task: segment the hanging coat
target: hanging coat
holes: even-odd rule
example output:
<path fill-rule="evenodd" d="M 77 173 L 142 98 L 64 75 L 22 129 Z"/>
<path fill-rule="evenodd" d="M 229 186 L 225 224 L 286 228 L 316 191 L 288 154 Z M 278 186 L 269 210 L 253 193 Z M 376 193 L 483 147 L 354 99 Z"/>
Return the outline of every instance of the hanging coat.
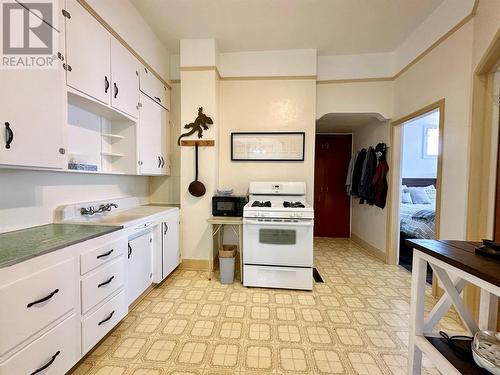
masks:
<path fill-rule="evenodd" d="M 374 176 L 372 182 L 374 194 L 374 203 L 378 208 L 384 209 L 386 204 L 387 194 L 388 190 L 387 175 L 389 168 L 388 164 L 386 160 L 386 153 L 387 147 L 385 143 L 379 143 L 376 147 L 376 152 L 381 156 L 379 156 L 377 168 Z"/>
<path fill-rule="evenodd" d="M 352 156 L 349 163 L 347 171 L 347 175 L 345 184 L 346 186 L 346 191 L 347 195 L 351 195 L 352 189 L 352 184 L 353 174 L 354 168 L 358 154 L 358 152 L 354 152 Z"/>
<path fill-rule="evenodd" d="M 373 201 L 374 194 L 373 193 L 372 181 L 375 174 L 377 164 L 377 160 L 374 147 L 370 147 L 367 152 L 358 189 L 358 195 L 361 199 L 360 200 L 360 204 L 362 204 L 366 201 Z"/>
<path fill-rule="evenodd" d="M 356 159 L 356 161 L 354 167 L 352 176 L 351 189 L 351 195 L 356 196 L 358 196 L 358 189 L 361 178 L 363 166 L 366 157 L 367 151 L 363 148 L 359 153 Z"/>
<path fill-rule="evenodd" d="M 388 164 L 385 159 L 383 160 L 379 160 L 374 177 L 373 176 L 372 184 L 374 192 L 374 204 L 381 209 L 385 209 L 388 188 L 387 179 L 387 175 L 389 168 Z"/>

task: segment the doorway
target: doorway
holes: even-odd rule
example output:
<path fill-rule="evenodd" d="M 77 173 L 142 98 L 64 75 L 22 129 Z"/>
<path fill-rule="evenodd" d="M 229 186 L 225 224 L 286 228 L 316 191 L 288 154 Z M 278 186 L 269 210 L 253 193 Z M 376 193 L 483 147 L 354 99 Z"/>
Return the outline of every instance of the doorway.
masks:
<path fill-rule="evenodd" d="M 316 134 L 315 157 L 315 183 L 314 200 L 315 216 L 314 235 L 318 237 L 333 237 L 346 238 L 350 237 L 350 198 L 347 194 L 345 188 L 348 167 L 352 151 L 352 134 Z"/>
<path fill-rule="evenodd" d="M 391 136 L 393 147 L 393 156 L 391 164 L 392 172 L 390 178 L 390 206 L 388 218 L 388 250 L 388 263 L 397 265 L 400 261 L 400 250 L 405 251 L 405 240 L 414 238 L 421 239 L 439 239 L 441 190 L 442 153 L 445 101 L 443 99 L 394 122 L 391 128 Z M 404 170 L 404 139 L 405 129 L 423 123 L 421 131 L 422 142 L 417 148 L 421 154 L 421 158 L 430 160 L 435 170 L 432 174 L 409 177 Z M 407 132 L 407 137 L 414 146 L 416 142 L 415 137 Z M 407 205 L 408 210 L 403 211 L 403 205 Z M 415 197 L 415 205 L 410 207 L 413 203 Z M 427 281 L 431 281 L 430 274 Z M 412 197 L 411 190 L 415 191 Z M 411 261 L 408 268 L 411 270 Z"/>
<path fill-rule="evenodd" d="M 435 230 L 435 223 L 437 188 L 437 175 L 439 147 L 439 107 L 429 112 L 425 113 L 402 124 L 401 163 L 400 173 L 401 179 L 400 189 L 399 218 L 400 235 L 398 261 L 399 265 L 411 272 L 412 268 L 413 248 L 405 243 L 407 239 L 436 239 Z M 427 282 L 432 283 L 432 269 L 428 266 L 427 275 Z"/>

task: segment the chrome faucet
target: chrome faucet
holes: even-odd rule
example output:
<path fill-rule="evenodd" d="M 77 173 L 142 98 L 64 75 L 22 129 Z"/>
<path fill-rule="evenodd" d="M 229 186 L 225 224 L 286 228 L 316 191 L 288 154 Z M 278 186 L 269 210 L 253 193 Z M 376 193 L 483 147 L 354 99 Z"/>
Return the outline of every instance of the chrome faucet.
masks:
<path fill-rule="evenodd" d="M 91 206 L 87 208 L 82 207 L 80 210 L 81 215 L 88 215 L 90 216 L 95 214 L 97 212 L 93 209 L 95 208 Z"/>
<path fill-rule="evenodd" d="M 107 212 L 111 211 L 112 207 L 117 208 L 118 208 L 118 205 L 114 203 L 108 203 L 106 204 L 101 204 L 97 210 L 95 210 L 93 206 L 91 206 L 87 208 L 82 207 L 80 210 L 81 215 L 86 215 L 91 216 L 97 213 L 100 213 Z"/>
<path fill-rule="evenodd" d="M 99 209 L 95 212 L 98 213 L 107 212 L 111 211 L 112 207 L 117 208 L 118 208 L 118 205 L 114 203 L 106 203 L 108 204 L 103 204 L 99 206 Z"/>

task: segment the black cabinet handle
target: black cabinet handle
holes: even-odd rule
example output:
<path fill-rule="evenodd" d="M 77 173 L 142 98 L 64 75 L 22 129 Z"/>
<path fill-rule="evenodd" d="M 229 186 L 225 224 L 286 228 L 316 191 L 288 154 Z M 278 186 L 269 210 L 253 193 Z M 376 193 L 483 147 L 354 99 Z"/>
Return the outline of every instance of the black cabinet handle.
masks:
<path fill-rule="evenodd" d="M 5 147 L 6 149 L 10 149 L 11 146 L 9 145 L 12 143 L 14 136 L 12 129 L 10 128 L 10 124 L 9 122 L 5 122 L 6 143 Z"/>
<path fill-rule="evenodd" d="M 159 97 L 155 96 L 154 97 L 157 101 L 161 103 L 161 99 Z"/>
<path fill-rule="evenodd" d="M 59 292 L 59 289 L 55 289 L 54 291 L 47 296 L 43 298 L 32 302 L 27 304 L 27 308 L 29 308 L 37 304 L 39 304 L 48 300 L 52 298 L 55 294 Z"/>
<path fill-rule="evenodd" d="M 59 351 L 57 351 L 52 357 L 48 363 L 31 373 L 30 375 L 34 375 L 43 371 L 49 367 L 50 367 L 57 357 L 61 352 Z"/>
<path fill-rule="evenodd" d="M 165 227 L 164 234 L 166 235 L 169 228 L 167 224 L 165 223 L 164 222 Z"/>
<path fill-rule="evenodd" d="M 117 97 L 119 90 L 117 85 L 114 81 L 114 98 L 118 98 Z"/>
<path fill-rule="evenodd" d="M 109 81 L 107 77 L 108 76 L 103 77 L 105 78 L 105 93 L 107 93 L 110 85 Z"/>
<path fill-rule="evenodd" d="M 110 320 L 113 316 L 115 312 L 115 310 L 113 310 L 108 317 L 99 322 L 98 325 L 99 326 L 104 323 Z"/>
<path fill-rule="evenodd" d="M 116 277 L 114 276 L 110 277 L 107 281 L 105 281 L 99 284 L 98 285 L 97 287 L 99 288 L 108 284 L 112 282 L 111 281 Z"/>
<path fill-rule="evenodd" d="M 107 252 L 97 256 L 96 258 L 98 259 L 109 256 L 110 254 L 114 252 L 114 249 L 111 249 L 111 250 Z"/>
<path fill-rule="evenodd" d="M 128 247 L 128 258 L 129 260 L 132 253 L 132 248 L 129 242 Z"/>
<path fill-rule="evenodd" d="M 161 158 L 162 157 L 158 156 L 158 162 L 159 160 L 158 167 L 159 168 L 161 168 Z"/>
<path fill-rule="evenodd" d="M 161 160 L 162 161 L 161 168 L 163 168 L 165 164 L 165 162 L 163 157 L 162 155 Z"/>

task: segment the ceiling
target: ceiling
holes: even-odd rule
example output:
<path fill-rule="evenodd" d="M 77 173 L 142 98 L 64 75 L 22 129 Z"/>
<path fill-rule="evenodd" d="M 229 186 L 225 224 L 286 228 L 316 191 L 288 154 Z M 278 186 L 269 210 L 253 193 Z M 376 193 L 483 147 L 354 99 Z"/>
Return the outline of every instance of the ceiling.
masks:
<path fill-rule="evenodd" d="M 395 50 L 411 33 L 444 0 L 131 0 L 170 52 L 179 53 L 179 39 L 202 38 L 213 38 L 217 40 L 221 52 L 293 49 L 317 49 L 319 55 L 336 55 L 387 52 Z"/>
<path fill-rule="evenodd" d="M 386 121 L 380 114 L 374 113 L 332 113 L 330 114 L 326 114 L 316 121 L 316 133 L 353 133 L 362 128 L 370 124 L 377 123 L 382 123 Z"/>

